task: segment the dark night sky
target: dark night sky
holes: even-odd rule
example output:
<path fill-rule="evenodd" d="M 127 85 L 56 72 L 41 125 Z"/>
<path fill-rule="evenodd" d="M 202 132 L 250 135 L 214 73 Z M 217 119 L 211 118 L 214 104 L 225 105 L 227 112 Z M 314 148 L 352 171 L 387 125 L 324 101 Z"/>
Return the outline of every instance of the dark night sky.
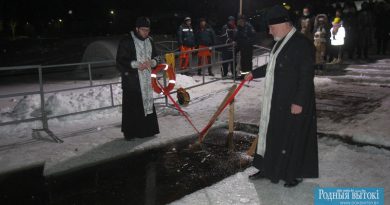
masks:
<path fill-rule="evenodd" d="M 100 14 L 107 14 L 109 9 L 124 10 L 141 15 L 141 13 L 149 16 L 155 13 L 173 11 L 187 11 L 194 15 L 212 15 L 213 11 L 221 14 L 219 15 L 230 15 L 226 13 L 234 13 L 238 12 L 239 0 L 157 0 L 153 1 L 149 0 L 138 0 L 134 1 L 128 0 L 92 0 L 88 1 L 82 0 L 77 1 L 73 0 L 0 0 L 1 16 L 4 19 L 13 18 L 17 18 L 21 20 L 25 20 L 29 19 L 36 20 L 44 20 L 52 18 L 59 18 L 67 15 L 68 10 L 73 10 L 75 17 L 76 15 L 80 18 L 88 18 Z M 273 0 L 243 0 L 245 12 L 251 12 L 262 7 L 271 5 L 283 1 Z M 289 2 L 300 7 L 308 2 L 308 0 L 290 0 Z"/>
<path fill-rule="evenodd" d="M 197 20 L 200 17 L 206 17 L 215 24 L 220 24 L 225 22 L 227 16 L 238 14 L 239 6 L 239 0 L 136 0 L 77 0 L 0 0 L 0 20 L 7 23 L 11 20 L 17 20 L 19 25 L 23 25 L 27 22 L 34 26 L 38 32 L 45 29 L 49 21 L 57 21 L 61 18 L 66 26 L 66 24 L 78 22 L 74 30 L 85 27 L 82 23 L 92 27 L 107 27 L 107 22 L 112 21 L 117 33 L 132 25 L 136 17 L 142 15 L 151 17 L 155 24 L 164 21 L 172 21 L 166 16 L 178 13 L 177 20 L 188 14 Z M 244 14 L 251 15 L 256 11 L 285 1 L 277 0 L 243 0 Z M 303 0 L 290 0 L 285 2 L 292 4 L 294 8 L 299 9 L 309 2 L 326 2 L 319 0 L 315 1 Z M 110 10 L 114 10 L 116 15 L 110 15 Z M 72 10 L 72 15 L 67 14 L 69 10 Z M 169 22 L 176 25 L 180 22 Z"/>
<path fill-rule="evenodd" d="M 1 12 L 0 16 L 4 19 L 13 18 L 18 18 L 22 20 L 27 19 L 46 19 L 65 16 L 68 10 L 73 10 L 74 14 L 81 18 L 88 18 L 89 16 L 93 16 L 97 14 L 108 14 L 109 9 L 122 10 L 129 12 L 140 14 L 149 15 L 156 13 L 171 11 L 190 11 L 201 14 L 210 9 L 216 9 L 216 6 L 224 6 L 229 10 L 226 6 L 235 7 L 237 6 L 234 1 L 238 2 L 238 0 L 231 1 L 223 4 L 221 0 L 169 0 L 151 1 L 145 0 L 141 1 L 119 0 L 99 0 L 85 1 L 46 0 L 0 0 L 0 6 Z"/>

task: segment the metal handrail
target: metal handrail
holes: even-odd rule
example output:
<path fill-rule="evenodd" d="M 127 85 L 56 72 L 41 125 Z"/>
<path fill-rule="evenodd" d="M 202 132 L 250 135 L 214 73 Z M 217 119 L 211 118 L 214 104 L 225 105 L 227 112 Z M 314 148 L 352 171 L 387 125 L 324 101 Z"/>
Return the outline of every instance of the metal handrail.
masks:
<path fill-rule="evenodd" d="M 15 70 L 37 69 L 39 78 L 39 90 L 30 92 L 14 93 L 4 95 L 0 95 L 0 99 L 5 98 L 39 94 L 40 95 L 41 103 L 40 112 L 41 110 L 41 116 L 32 118 L 12 121 L 0 122 L 0 126 L 15 124 L 40 120 L 42 123 L 42 129 L 33 129 L 34 132 L 44 131 L 56 142 L 62 142 L 49 128 L 48 123 L 48 119 L 59 118 L 79 114 L 113 108 L 120 106 L 121 104 L 115 105 L 112 86 L 119 84 L 122 82 L 104 83 L 106 84 L 93 85 L 92 72 L 92 65 L 103 65 L 116 64 L 116 61 L 112 60 L 108 60 L 106 61 L 87 62 L 50 65 L 34 65 L 18 66 L 0 67 L 0 71 Z M 103 107 L 81 111 L 52 116 L 47 116 L 45 109 L 45 94 L 55 93 L 90 88 L 103 87 L 108 85 L 110 88 L 111 105 Z M 73 66 L 88 66 L 88 72 L 90 84 L 87 86 L 76 87 L 72 88 L 47 91 L 44 90 L 43 75 L 43 69 L 66 67 L 70 67 Z M 235 83 L 236 64 L 235 59 L 236 58 L 216 60 L 216 49 L 223 48 L 230 48 L 232 49 L 227 51 L 235 53 L 235 46 L 235 43 L 226 44 L 214 46 L 207 48 L 194 49 L 186 52 L 173 52 L 175 56 L 185 53 L 193 53 L 204 50 L 211 49 L 212 51 L 212 55 L 210 64 L 205 64 L 198 66 L 191 66 L 192 59 L 192 55 L 190 55 L 190 64 L 186 70 L 176 70 L 177 73 L 182 73 L 198 69 L 202 69 L 202 76 L 203 78 L 202 83 L 188 87 L 186 90 L 228 78 L 222 78 L 216 79 L 206 82 L 204 69 L 210 66 L 214 66 L 233 62 L 233 71 L 234 69 L 233 78 Z M 167 97 L 165 96 L 165 106 L 169 106 L 168 103 Z M 253 46 L 257 48 L 264 49 L 264 47 L 258 46 Z M 163 97 L 158 97 L 154 99 L 162 99 Z M 165 87 L 167 82 L 164 79 Z M 177 91 L 173 91 L 170 93 L 174 93 Z"/>
<path fill-rule="evenodd" d="M 55 68 L 62 67 L 79 66 L 85 65 L 98 64 L 106 64 L 115 63 L 115 61 L 113 60 L 106 60 L 104 61 L 85 62 L 75 63 L 64 64 L 48 65 L 43 65 L 40 67 L 45 68 Z"/>
<path fill-rule="evenodd" d="M 63 92 L 74 90 L 77 90 L 89 88 L 102 87 L 106 86 L 110 86 L 114 84 L 119 84 L 122 82 L 116 82 L 112 83 L 108 83 L 96 85 L 92 85 L 79 87 L 64 89 L 55 90 L 44 92 L 48 94 L 50 93 L 54 93 Z"/>
<path fill-rule="evenodd" d="M 39 67 L 41 65 L 27 65 L 23 66 L 14 66 L 0 67 L 0 71 L 15 70 L 22 70 L 31 69 L 35 69 Z"/>
<path fill-rule="evenodd" d="M 272 50 L 269 48 L 257 45 L 253 45 L 253 47 L 265 50 L 269 52 L 270 51 Z"/>
<path fill-rule="evenodd" d="M 2 95 L 0 95 L 0 99 L 3 98 L 8 98 L 22 96 L 31 95 L 38 94 L 41 92 L 39 91 L 33 91 L 29 92 L 17 93 Z"/>

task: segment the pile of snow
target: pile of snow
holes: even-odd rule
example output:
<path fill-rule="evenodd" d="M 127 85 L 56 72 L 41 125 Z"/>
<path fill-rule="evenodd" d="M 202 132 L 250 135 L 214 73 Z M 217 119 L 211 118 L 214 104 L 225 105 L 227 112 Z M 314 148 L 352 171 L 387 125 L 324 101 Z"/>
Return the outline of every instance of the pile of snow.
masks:
<path fill-rule="evenodd" d="M 46 101 L 46 111 L 48 114 L 48 116 L 53 116 L 65 114 L 82 111 L 100 108 L 103 107 L 107 107 L 112 105 L 110 92 L 110 88 L 111 87 L 107 86 L 102 87 L 90 88 L 81 92 L 77 91 L 55 93 L 48 97 Z M 122 89 L 118 86 L 113 86 L 113 97 L 114 105 L 121 104 L 122 100 Z"/>
<path fill-rule="evenodd" d="M 40 101 L 40 96 L 38 95 L 28 95 L 30 96 L 26 96 L 21 99 L 17 103 L 14 108 L 3 108 L 1 113 L 0 114 L 0 122 L 7 122 L 16 120 L 20 120 L 27 119 L 39 116 L 40 115 L 40 111 L 39 110 L 41 106 Z"/>
<path fill-rule="evenodd" d="M 331 78 L 321 77 L 315 77 L 314 79 L 315 87 L 322 87 L 331 85 L 335 82 L 330 79 Z"/>
<path fill-rule="evenodd" d="M 110 89 L 108 85 L 103 87 L 98 87 L 72 91 L 48 94 L 45 100 L 45 109 L 48 116 L 55 116 L 60 115 L 93 109 L 110 106 L 112 102 L 111 103 Z M 29 95 L 20 100 L 13 109 L 8 108 L 8 112 L 4 112 L 0 114 L 1 118 L 0 122 L 2 122 L 20 119 L 27 119 L 40 116 L 41 102 L 39 95 Z M 114 105 L 121 104 L 122 98 L 122 91 L 119 86 L 113 86 Z"/>
<path fill-rule="evenodd" d="M 176 74 L 176 82 L 175 89 L 177 89 L 181 87 L 184 88 L 186 88 L 197 84 L 197 83 L 194 79 L 193 77 L 185 75 L 180 74 Z"/>

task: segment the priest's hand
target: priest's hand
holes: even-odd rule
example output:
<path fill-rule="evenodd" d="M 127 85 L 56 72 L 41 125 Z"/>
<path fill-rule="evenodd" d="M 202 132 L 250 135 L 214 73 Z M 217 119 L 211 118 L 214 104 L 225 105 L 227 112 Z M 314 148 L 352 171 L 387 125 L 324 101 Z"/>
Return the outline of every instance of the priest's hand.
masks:
<path fill-rule="evenodd" d="M 294 114 L 300 114 L 302 111 L 302 106 L 296 105 L 297 104 L 292 104 L 291 107 L 291 113 Z"/>
<path fill-rule="evenodd" d="M 249 73 L 247 75 L 246 74 L 244 78 L 246 81 L 250 81 L 253 80 L 253 76 L 251 72 Z"/>
<path fill-rule="evenodd" d="M 146 61 L 144 62 L 139 65 L 139 69 L 142 70 L 147 69 L 151 67 L 151 61 Z"/>

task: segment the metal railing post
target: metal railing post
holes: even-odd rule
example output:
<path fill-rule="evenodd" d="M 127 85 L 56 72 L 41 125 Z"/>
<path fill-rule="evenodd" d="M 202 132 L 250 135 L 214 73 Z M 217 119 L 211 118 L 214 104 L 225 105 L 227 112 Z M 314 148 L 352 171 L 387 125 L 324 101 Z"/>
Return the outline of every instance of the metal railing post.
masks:
<path fill-rule="evenodd" d="M 111 100 L 111 104 L 114 108 L 114 104 L 113 91 L 112 85 L 110 82 L 110 88 Z"/>
<path fill-rule="evenodd" d="M 48 124 L 48 120 L 45 109 L 45 101 L 43 84 L 43 80 L 42 65 L 38 66 L 39 79 L 40 89 L 41 110 L 41 117 L 42 125 L 42 129 L 38 129 L 34 131 L 45 131 L 54 141 L 58 143 L 62 143 L 64 141 L 55 136 L 53 132 L 50 131 Z"/>
<path fill-rule="evenodd" d="M 188 51 L 187 55 L 188 53 L 188 57 L 189 61 L 188 60 L 188 65 L 187 69 L 191 69 L 192 68 L 192 64 L 193 56 L 192 57 L 193 53 L 193 50 L 189 50 L 191 51 Z"/>
<path fill-rule="evenodd" d="M 256 64 L 258 67 L 259 63 L 259 56 L 257 56 L 256 59 Z M 252 47 L 252 49 L 253 49 L 253 48 Z M 252 68 L 253 70 L 253 67 Z"/>
<path fill-rule="evenodd" d="M 232 55 L 233 59 L 232 64 L 233 70 L 232 68 L 233 72 L 233 81 L 235 84 L 237 75 L 236 66 L 236 62 L 235 49 L 235 45 L 233 42 L 232 49 Z"/>
<path fill-rule="evenodd" d="M 217 58 L 217 52 L 216 52 L 214 47 L 212 47 L 211 62 L 212 65 L 211 68 L 213 72 L 215 78 L 216 76 L 215 77 L 216 72 L 213 71 L 215 71 L 214 66 L 219 66 L 221 65 L 217 65 L 218 59 L 217 61 L 218 56 Z M 221 75 L 222 77 L 222 72 Z"/>
<path fill-rule="evenodd" d="M 167 87 L 166 73 L 164 73 L 163 76 L 163 83 L 164 87 Z M 165 102 L 165 106 L 168 107 L 168 99 L 167 95 L 164 95 Z"/>
<path fill-rule="evenodd" d="M 201 68 L 202 76 L 202 84 L 205 84 L 205 71 L 206 73 L 205 69 L 209 67 L 203 67 Z M 207 65 L 205 62 L 205 60 L 208 60 L 204 58 L 208 58 L 206 57 L 202 57 L 202 63 L 203 61 L 202 66 Z M 199 56 L 198 57 L 199 59 Z"/>
<path fill-rule="evenodd" d="M 91 65 L 92 64 L 88 63 L 88 68 L 89 78 L 90 86 L 94 85 L 93 84 L 92 77 Z"/>
<path fill-rule="evenodd" d="M 205 66 L 209 64 L 207 64 L 208 61 L 207 56 L 201 56 L 197 55 L 198 63 L 198 67 L 199 65 L 199 60 L 200 60 L 202 64 L 201 65 L 201 66 Z M 205 84 L 205 74 L 206 70 L 205 69 L 209 67 L 203 67 L 201 68 L 202 76 L 202 84 Z M 199 53 L 199 50 L 198 51 Z M 200 58 L 202 59 L 199 59 Z"/>
<path fill-rule="evenodd" d="M 43 129 L 48 129 L 48 123 L 45 108 L 44 90 L 43 87 L 43 80 L 42 67 L 40 66 L 38 67 L 39 79 L 40 92 L 41 110 L 41 117 L 42 125 Z"/>

